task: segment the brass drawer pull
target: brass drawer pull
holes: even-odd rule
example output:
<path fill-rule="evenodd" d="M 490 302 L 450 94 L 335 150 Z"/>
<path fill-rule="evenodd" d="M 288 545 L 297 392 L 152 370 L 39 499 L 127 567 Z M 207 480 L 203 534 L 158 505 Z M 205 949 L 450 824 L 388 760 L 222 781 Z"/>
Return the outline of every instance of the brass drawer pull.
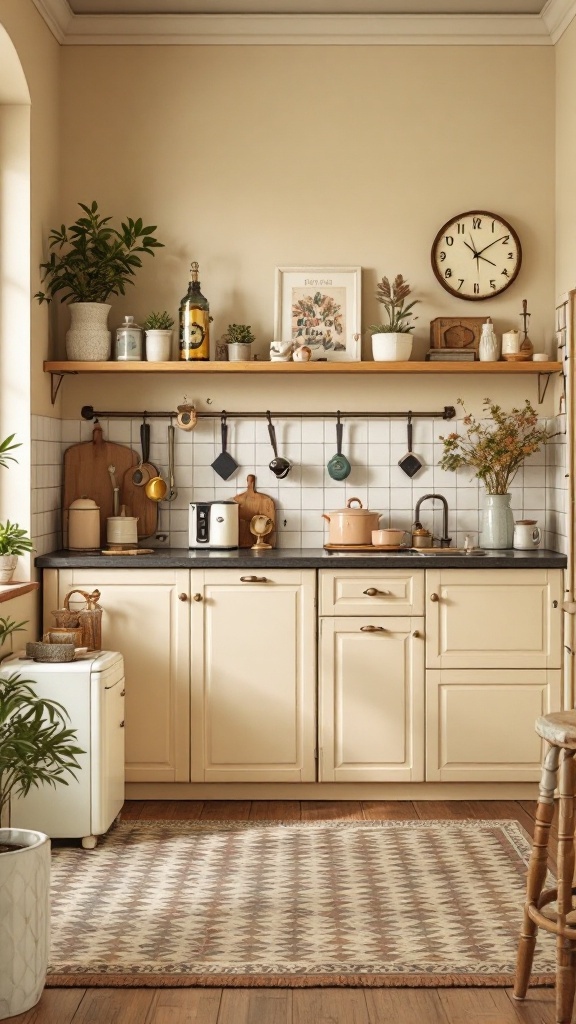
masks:
<path fill-rule="evenodd" d="M 244 576 L 240 577 L 240 582 L 255 583 L 265 583 L 269 580 L 265 577 L 260 577 L 253 575 L 248 576 Z"/>
<path fill-rule="evenodd" d="M 417 639 L 421 638 L 422 634 L 417 630 L 415 630 L 412 634 L 413 638 L 417 638 Z"/>
<path fill-rule="evenodd" d="M 360 628 L 360 631 L 373 633 L 374 632 L 387 632 L 387 630 L 381 626 L 367 625 Z"/>
<path fill-rule="evenodd" d="M 203 599 L 202 594 L 198 593 L 195 593 L 193 596 L 193 600 L 196 602 L 201 602 Z"/>
<path fill-rule="evenodd" d="M 126 690 L 124 689 L 120 692 L 120 695 L 121 697 L 125 696 L 126 692 Z"/>
<path fill-rule="evenodd" d="M 188 599 L 188 594 L 184 593 L 180 593 L 178 596 L 179 600 L 183 602 L 187 601 Z"/>
<path fill-rule="evenodd" d="M 120 728 L 124 728 L 125 726 L 125 722 L 123 719 L 120 724 Z"/>
<path fill-rule="evenodd" d="M 384 591 L 371 587 L 364 591 L 363 590 L 363 594 L 372 597 L 378 595 L 387 596 L 391 595 L 389 591 Z"/>
<path fill-rule="evenodd" d="M 438 602 L 439 600 L 439 595 L 436 593 L 432 593 L 430 596 L 430 601 L 434 603 Z"/>

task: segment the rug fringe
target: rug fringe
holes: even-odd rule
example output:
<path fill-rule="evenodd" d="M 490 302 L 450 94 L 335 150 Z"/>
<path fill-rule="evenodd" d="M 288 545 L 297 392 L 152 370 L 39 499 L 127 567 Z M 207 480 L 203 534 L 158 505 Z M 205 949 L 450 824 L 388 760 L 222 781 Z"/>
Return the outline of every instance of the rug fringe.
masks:
<path fill-rule="evenodd" d="M 199 975 L 181 974 L 177 975 L 149 974 L 134 975 L 52 974 L 46 979 L 46 987 L 53 988 L 80 987 L 85 988 L 196 988 L 298 988 L 321 987 L 398 988 L 456 988 L 513 987 L 514 977 L 507 974 L 475 975 L 444 974 L 440 975 L 405 975 L 401 974 L 379 975 L 354 974 L 332 975 L 249 975 L 217 974 Z M 553 987 L 555 982 L 555 975 L 535 975 L 530 981 L 530 987 Z"/>

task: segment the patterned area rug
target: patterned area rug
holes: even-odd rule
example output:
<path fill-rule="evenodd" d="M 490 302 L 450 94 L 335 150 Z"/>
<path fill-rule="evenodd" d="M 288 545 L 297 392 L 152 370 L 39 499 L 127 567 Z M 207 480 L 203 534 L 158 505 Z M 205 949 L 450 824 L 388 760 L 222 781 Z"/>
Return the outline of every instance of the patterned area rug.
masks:
<path fill-rule="evenodd" d="M 510 985 L 513 979 L 530 841 L 516 821 L 434 821 L 289 823 L 134 821 L 117 824 L 93 852 L 64 846 L 53 850 L 52 952 L 48 983 L 54 986 L 405 986 Z M 555 940 L 546 935 L 539 941 L 532 984 L 553 983 Z"/>

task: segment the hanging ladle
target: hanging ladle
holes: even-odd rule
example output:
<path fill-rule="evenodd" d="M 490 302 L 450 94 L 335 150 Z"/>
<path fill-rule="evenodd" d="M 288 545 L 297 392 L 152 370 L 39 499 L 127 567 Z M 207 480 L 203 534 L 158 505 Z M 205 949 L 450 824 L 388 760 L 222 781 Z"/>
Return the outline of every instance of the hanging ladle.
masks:
<path fill-rule="evenodd" d="M 171 421 L 168 430 L 168 481 L 169 489 L 164 499 L 167 502 L 174 501 L 178 494 L 175 484 L 174 471 L 174 453 L 175 431 L 174 426 Z"/>
<path fill-rule="evenodd" d="M 291 469 L 291 463 L 286 459 L 278 455 L 276 436 L 276 432 L 271 420 L 271 414 L 268 410 L 266 414 L 268 422 L 268 430 L 274 453 L 274 457 L 268 465 L 273 474 L 279 479 L 285 478 Z"/>
<path fill-rule="evenodd" d="M 338 409 L 337 414 L 336 434 L 337 440 L 337 454 L 330 459 L 327 465 L 327 470 L 331 478 L 338 481 L 346 479 L 350 474 L 352 468 L 350 462 L 342 453 L 343 425 L 341 421 L 341 414 Z"/>

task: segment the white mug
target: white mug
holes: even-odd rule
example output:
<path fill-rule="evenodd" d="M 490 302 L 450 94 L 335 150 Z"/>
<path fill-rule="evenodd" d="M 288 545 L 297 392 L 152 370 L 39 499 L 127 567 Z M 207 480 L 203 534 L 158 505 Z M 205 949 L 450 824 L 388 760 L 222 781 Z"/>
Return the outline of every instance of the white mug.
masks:
<path fill-rule="evenodd" d="M 536 520 L 524 520 L 520 521 L 515 521 L 514 528 L 513 546 L 515 549 L 526 550 L 538 547 L 541 540 L 541 532 Z"/>

